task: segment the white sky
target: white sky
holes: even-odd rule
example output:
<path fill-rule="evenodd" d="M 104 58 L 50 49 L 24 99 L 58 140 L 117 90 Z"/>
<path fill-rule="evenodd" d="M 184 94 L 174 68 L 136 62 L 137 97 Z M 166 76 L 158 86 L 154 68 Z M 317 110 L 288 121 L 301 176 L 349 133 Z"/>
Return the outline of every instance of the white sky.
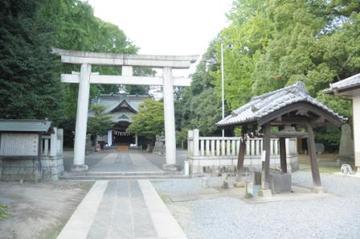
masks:
<path fill-rule="evenodd" d="M 227 24 L 225 13 L 229 11 L 231 7 L 232 0 L 87 0 L 93 6 L 95 15 L 103 20 L 110 22 L 118 26 L 122 29 L 129 39 L 134 42 L 136 46 L 140 47 L 139 54 L 158 54 L 171 55 L 202 54 L 206 49 L 211 41 Z"/>

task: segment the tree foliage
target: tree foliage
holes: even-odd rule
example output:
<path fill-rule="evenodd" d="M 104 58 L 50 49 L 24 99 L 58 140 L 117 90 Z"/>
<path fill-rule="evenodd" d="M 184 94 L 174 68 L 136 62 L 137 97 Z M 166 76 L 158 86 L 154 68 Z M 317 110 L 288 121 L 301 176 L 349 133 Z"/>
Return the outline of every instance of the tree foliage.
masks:
<path fill-rule="evenodd" d="M 299 80 L 304 82 L 310 94 L 345 116 L 351 116 L 351 103 L 338 97 L 324 95 L 322 90 L 328 87 L 330 83 L 346 78 L 360 71 L 360 2 L 343 0 L 311 0 L 288 1 L 282 0 L 234 0 L 232 10 L 227 14 L 231 24 L 221 31 L 219 35 L 209 47 L 209 51 L 213 51 L 212 58 L 216 65 L 206 73 L 201 63 L 193 77 L 192 89 L 204 83 L 203 78 L 198 78 L 199 74 L 209 80 L 208 85 L 214 86 L 212 102 L 220 102 L 221 85 L 220 58 L 220 44 L 224 44 L 225 86 L 225 98 L 228 109 L 233 110 L 247 102 L 253 96 L 280 88 Z M 339 130 L 320 131 L 319 139 L 328 144 L 336 144 L 339 139 Z M 209 88 L 199 90 L 195 95 L 184 90 L 179 101 L 196 102 L 198 95 L 205 94 L 209 91 Z M 210 118 L 203 114 L 204 118 L 200 119 L 198 128 L 211 129 L 209 122 Z M 197 111 L 189 113 L 188 109 L 183 109 L 177 114 L 196 119 Z M 185 126 L 192 126 L 190 120 L 185 122 Z M 209 100 L 205 97 L 201 102 Z M 214 117 L 212 125 L 217 121 Z"/>
<path fill-rule="evenodd" d="M 36 1 L 21 0 L 17 1 L 2 1 L 2 6 L 0 9 L 0 71 L 0 118 L 37 118 L 41 119 L 48 118 L 55 121 L 59 120 L 63 114 L 62 105 L 63 107 L 62 87 L 56 70 L 58 66 L 57 62 L 50 52 L 52 41 L 51 31 L 49 29 L 49 24 L 39 17 L 38 12 L 38 5 L 43 1 Z"/>
<path fill-rule="evenodd" d="M 184 129 L 193 129 L 198 128 L 202 134 L 206 135 L 219 134 L 219 130 L 215 124 L 221 117 L 221 102 L 219 97 L 217 97 L 214 86 L 215 79 L 210 73 L 215 71 L 218 66 L 211 63 L 214 58 L 214 47 L 211 45 L 199 64 L 196 71 L 192 77 L 192 83 L 190 87 L 181 89 L 177 92 L 176 111 L 176 120 L 177 130 L 180 131 Z"/>
<path fill-rule="evenodd" d="M 103 21 L 94 16 L 92 7 L 88 3 L 78 0 L 57 0 L 53 1 L 44 1 L 39 8 L 40 16 L 51 24 L 53 39 L 53 46 L 59 48 L 71 50 L 132 54 L 136 54 L 138 48 L 130 41 L 127 38 L 123 31 L 113 24 Z M 78 85 L 66 84 L 64 97 L 65 99 L 65 117 L 71 120 L 75 119 L 78 88 Z M 114 85 L 91 85 L 91 90 L 90 95 L 93 97 L 101 93 L 118 93 L 118 86 Z M 92 71 L 104 74 L 121 74 L 121 68 L 115 67 L 93 66 Z M 80 71 L 79 66 L 73 65 L 62 65 L 57 74 L 63 72 Z"/>
<path fill-rule="evenodd" d="M 163 102 L 157 101 L 151 99 L 147 99 L 141 104 L 139 108 L 139 112 L 133 117 L 133 121 L 128 128 L 128 132 L 142 136 L 146 137 L 147 139 L 154 140 L 156 135 L 159 135 L 164 132 L 164 107 Z"/>
<path fill-rule="evenodd" d="M 138 49 L 117 26 L 103 21 L 94 16 L 92 7 L 86 2 L 78 0 L 54 0 L 50 1 L 42 0 L 1 0 L 0 13 L 0 118 L 49 118 L 65 129 L 65 143 L 71 145 L 74 130 L 78 89 L 77 84 L 61 84 L 60 79 L 60 74 L 80 70 L 79 65 L 65 65 L 60 63 L 59 57 L 51 54 L 51 47 L 73 50 L 136 54 Z M 93 97 L 101 93 L 118 92 L 118 85 L 91 85 L 90 95 Z M 94 66 L 92 71 L 104 74 L 121 74 L 121 67 L 106 67 Z M 131 89 L 131 93 L 146 92 L 144 88 Z M 151 73 L 148 69 L 137 69 L 135 73 L 140 72 Z"/>
<path fill-rule="evenodd" d="M 112 127 L 111 115 L 105 113 L 105 107 L 101 105 L 97 105 L 95 104 L 91 106 L 91 111 L 92 111 L 94 115 L 90 117 L 89 118 L 87 128 L 87 132 L 92 135 L 104 135 L 106 134 L 108 129 Z"/>

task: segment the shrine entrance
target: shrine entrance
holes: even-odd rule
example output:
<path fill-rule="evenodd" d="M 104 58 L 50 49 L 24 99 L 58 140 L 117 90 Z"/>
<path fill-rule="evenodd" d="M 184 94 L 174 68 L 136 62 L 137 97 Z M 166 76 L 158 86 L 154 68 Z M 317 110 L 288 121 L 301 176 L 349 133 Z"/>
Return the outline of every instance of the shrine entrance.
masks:
<path fill-rule="evenodd" d="M 130 55 L 107 53 L 101 53 L 74 51 L 53 48 L 53 53 L 61 56 L 62 63 L 73 64 L 80 65 L 80 72 L 73 72 L 70 74 L 61 74 L 61 81 L 65 83 L 72 83 L 79 84 L 76 119 L 75 139 L 74 148 L 74 161 L 73 170 L 78 171 L 88 170 L 85 164 L 85 148 L 89 101 L 90 84 L 140 85 L 153 85 L 162 86 L 163 90 L 165 133 L 166 157 L 166 165 L 171 166 L 176 164 L 176 150 L 175 127 L 174 104 L 174 86 L 190 86 L 191 80 L 185 77 L 173 77 L 173 69 L 187 69 L 198 59 L 198 55 L 180 56 L 150 55 Z M 92 65 L 111 66 L 121 66 L 121 75 L 102 75 L 92 72 Z M 162 76 L 133 76 L 133 67 L 146 67 L 162 69 Z"/>
<path fill-rule="evenodd" d="M 120 122 L 113 126 L 112 133 L 112 145 L 120 145 L 120 144 L 124 145 L 137 144 L 137 135 L 133 135 L 128 132 L 127 133 L 127 129 L 130 124 L 129 122 Z"/>

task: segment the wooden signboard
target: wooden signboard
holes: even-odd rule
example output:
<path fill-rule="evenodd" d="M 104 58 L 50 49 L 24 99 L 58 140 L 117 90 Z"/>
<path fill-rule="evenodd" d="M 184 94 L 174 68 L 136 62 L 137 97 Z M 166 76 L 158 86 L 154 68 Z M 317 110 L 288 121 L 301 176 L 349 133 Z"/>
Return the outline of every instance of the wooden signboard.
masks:
<path fill-rule="evenodd" d="M 37 134 L 12 133 L 1 133 L 0 136 L 0 156 L 38 156 L 39 135 Z"/>

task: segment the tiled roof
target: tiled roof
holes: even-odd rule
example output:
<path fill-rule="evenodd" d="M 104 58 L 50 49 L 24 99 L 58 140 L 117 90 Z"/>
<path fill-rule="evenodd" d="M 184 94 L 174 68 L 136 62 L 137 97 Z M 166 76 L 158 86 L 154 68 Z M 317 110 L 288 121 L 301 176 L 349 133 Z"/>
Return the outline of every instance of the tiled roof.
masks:
<path fill-rule="evenodd" d="M 345 119 L 326 106 L 310 96 L 307 92 L 303 83 L 298 81 L 297 83 L 259 96 L 254 97 L 247 103 L 239 108 L 235 110 L 229 115 L 220 121 L 215 125 L 220 126 L 226 126 L 237 125 L 250 122 L 255 122 L 275 111 L 292 104 L 301 102 L 305 102 L 309 103 L 326 111 L 341 121 Z"/>
<path fill-rule="evenodd" d="M 348 89 L 356 87 L 360 88 L 360 73 L 357 74 L 335 83 L 330 84 L 330 88 L 326 89 L 325 91 L 326 93 L 330 93 L 336 91 L 345 91 Z"/>
<path fill-rule="evenodd" d="M 117 94 L 105 94 L 100 96 L 93 100 L 92 99 L 92 104 L 99 104 L 104 106 L 105 108 L 105 113 L 109 113 L 122 103 L 125 102 L 133 109 L 138 112 L 140 104 L 144 102 L 145 99 L 151 98 L 151 96 L 147 95 L 137 95 Z"/>
<path fill-rule="evenodd" d="M 48 132 L 51 126 L 51 121 L 43 120 L 36 120 L 28 119 L 30 120 L 14 119 L 0 119 L 0 132 L 40 132 L 44 133 Z"/>

